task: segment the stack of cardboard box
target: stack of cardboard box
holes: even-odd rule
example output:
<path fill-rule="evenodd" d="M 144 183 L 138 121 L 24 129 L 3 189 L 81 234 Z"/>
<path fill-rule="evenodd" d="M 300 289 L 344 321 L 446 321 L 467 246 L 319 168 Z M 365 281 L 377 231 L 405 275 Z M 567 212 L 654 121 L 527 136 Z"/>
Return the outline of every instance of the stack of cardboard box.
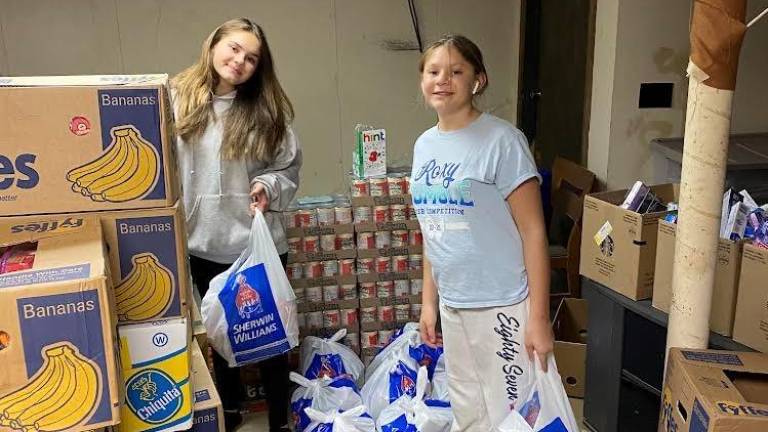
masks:
<path fill-rule="evenodd" d="M 0 149 L 0 173 L 0 235 L 6 252 L 18 263 L 0 277 L 12 290 L 3 290 L 7 305 L 19 304 L 19 313 L 2 315 L 9 341 L 6 346 L 13 372 L 0 388 L 0 398 L 17 391 L 53 363 L 61 344 L 84 362 L 102 371 L 96 373 L 98 404 L 67 430 L 76 431 L 117 424 L 120 430 L 182 430 L 192 426 L 193 401 L 190 380 L 191 319 L 191 286 L 187 261 L 186 234 L 179 197 L 173 139 L 174 129 L 165 75 L 0 78 Z M 41 308 L 44 331 L 24 330 L 23 322 L 34 308 Z M 23 299 L 40 299 L 69 290 L 77 295 L 78 301 L 60 298 L 36 305 Z M 100 354 L 88 354 L 101 339 Z M 89 281 L 97 281 L 98 288 L 88 291 Z M 89 322 L 100 315 L 100 326 Z M 80 342 L 68 338 L 79 333 Z M 119 353 L 118 360 L 112 363 L 113 353 Z M 56 415 L 67 417 L 66 409 Z"/>

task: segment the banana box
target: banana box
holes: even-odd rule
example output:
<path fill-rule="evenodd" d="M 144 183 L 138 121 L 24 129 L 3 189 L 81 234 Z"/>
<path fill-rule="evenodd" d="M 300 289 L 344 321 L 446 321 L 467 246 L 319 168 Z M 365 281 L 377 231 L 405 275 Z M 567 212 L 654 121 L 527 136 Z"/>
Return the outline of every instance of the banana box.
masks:
<path fill-rule="evenodd" d="M 167 89 L 168 75 L 125 75 L 118 76 L 0 77 L 0 197 L 0 216 L 140 208 L 171 207 L 178 197 L 173 119 Z"/>
<path fill-rule="evenodd" d="M 190 358 L 188 340 L 188 323 L 184 317 L 136 324 L 123 325 L 118 328 L 120 340 L 120 353 L 126 400 L 122 408 L 119 430 L 123 432 L 162 431 L 181 431 L 189 429 L 192 425 L 192 409 L 194 402 L 192 395 L 190 379 Z"/>
<path fill-rule="evenodd" d="M 0 225 L 0 357 L 0 431 L 86 431 L 119 423 L 121 389 L 115 352 L 116 336 L 111 290 L 100 225 L 94 222 L 87 222 L 77 227 L 68 227 L 44 233 L 23 233 L 9 234 L 9 227 Z"/>
<path fill-rule="evenodd" d="M 119 322 L 133 322 L 187 316 L 188 304 L 191 300 L 191 288 L 187 256 L 185 224 L 181 205 L 178 201 L 174 206 L 167 208 L 70 214 L 40 215 L 0 218 L 0 222 L 6 221 L 8 234 L 38 233 L 38 234 L 81 226 L 86 218 L 99 218 L 108 250 Z"/>
<path fill-rule="evenodd" d="M 194 391 L 194 412 L 193 425 L 190 430 L 196 432 L 224 432 L 224 420 L 222 403 L 219 396 L 208 368 L 206 360 L 197 341 L 193 341 L 192 348 L 192 380 Z"/>

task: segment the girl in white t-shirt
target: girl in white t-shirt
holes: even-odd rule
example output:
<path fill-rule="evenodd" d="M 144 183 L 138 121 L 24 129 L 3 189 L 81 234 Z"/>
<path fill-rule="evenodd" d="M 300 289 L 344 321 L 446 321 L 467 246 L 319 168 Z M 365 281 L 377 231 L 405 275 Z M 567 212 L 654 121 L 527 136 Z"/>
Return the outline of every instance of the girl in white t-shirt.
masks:
<path fill-rule="evenodd" d="M 442 341 L 435 328 L 440 314 L 452 407 L 456 418 L 452 430 L 488 432 L 495 429 L 514 407 L 531 382 L 533 352 L 539 355 L 543 367 L 553 348 L 553 336 L 549 316 L 549 258 L 537 171 L 524 136 L 508 122 L 477 110 L 473 99 L 488 87 L 488 77 L 479 48 L 465 36 L 449 35 L 430 45 L 420 61 L 421 89 L 426 102 L 438 115 L 438 124 L 420 136 L 415 145 L 411 185 L 414 204 L 425 239 L 423 302 L 420 322 L 422 338 L 433 345 Z"/>

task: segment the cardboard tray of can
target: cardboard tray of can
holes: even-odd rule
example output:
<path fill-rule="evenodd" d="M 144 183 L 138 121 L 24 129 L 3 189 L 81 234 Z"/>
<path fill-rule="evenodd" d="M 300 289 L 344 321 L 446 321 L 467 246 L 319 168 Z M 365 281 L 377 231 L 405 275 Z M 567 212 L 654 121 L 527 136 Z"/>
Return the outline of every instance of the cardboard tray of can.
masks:
<path fill-rule="evenodd" d="M 296 279 L 289 282 L 294 289 L 301 288 L 305 288 L 309 286 L 343 285 L 356 284 L 357 282 L 357 275 L 339 275 L 331 277 L 326 277 L 307 279 Z"/>
<path fill-rule="evenodd" d="M 350 299 L 348 300 L 340 299 L 338 300 L 314 302 L 308 302 L 306 301 L 298 303 L 297 307 L 299 313 L 305 313 L 333 310 L 356 309 L 360 307 L 360 299 Z"/>
<path fill-rule="evenodd" d="M 399 248 L 395 247 L 376 249 L 357 249 L 357 258 L 374 258 L 381 257 L 404 256 L 418 254 L 423 254 L 423 246 L 419 245 L 414 246 L 402 247 Z"/>
<path fill-rule="evenodd" d="M 356 232 L 392 231 L 401 230 L 418 230 L 420 227 L 418 220 L 412 219 L 406 221 L 390 222 L 366 223 L 357 223 L 353 225 Z"/>
<path fill-rule="evenodd" d="M 419 269 L 417 270 L 410 270 L 407 272 L 398 273 L 394 272 L 380 273 L 372 273 L 358 274 L 357 276 L 358 282 L 362 283 L 379 282 L 407 279 L 422 279 L 423 275 L 423 269 Z"/>
<path fill-rule="evenodd" d="M 352 197 L 351 200 L 352 207 L 368 207 L 390 205 L 407 205 L 412 203 L 412 198 L 410 194 L 403 194 L 405 195 L 382 196 L 372 196 Z"/>
<path fill-rule="evenodd" d="M 422 302 L 421 294 L 408 294 L 410 295 L 396 296 L 382 298 L 376 297 L 359 299 L 359 307 L 362 308 L 385 306 L 390 306 L 410 304 L 421 304 Z"/>
<path fill-rule="evenodd" d="M 357 249 L 350 249 L 348 250 L 325 251 L 293 254 L 288 253 L 288 263 L 295 263 L 315 261 L 323 261 L 347 259 L 357 258 Z"/>
<path fill-rule="evenodd" d="M 336 224 L 334 225 L 310 227 L 301 228 L 303 227 L 286 228 L 286 238 L 296 237 L 317 236 L 335 234 L 350 234 L 354 233 L 354 224 Z"/>

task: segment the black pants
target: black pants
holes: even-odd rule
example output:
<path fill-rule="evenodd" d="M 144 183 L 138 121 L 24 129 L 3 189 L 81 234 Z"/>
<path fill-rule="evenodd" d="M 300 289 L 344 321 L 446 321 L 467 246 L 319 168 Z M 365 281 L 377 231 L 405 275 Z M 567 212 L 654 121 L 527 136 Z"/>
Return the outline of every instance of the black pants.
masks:
<path fill-rule="evenodd" d="M 259 362 L 260 373 L 266 396 L 270 431 L 279 431 L 280 427 L 288 424 L 289 388 L 289 372 L 288 355 L 284 354 Z M 224 411 L 239 411 L 240 405 L 244 398 L 240 375 L 240 368 L 230 368 L 225 360 L 214 350 L 213 356 L 216 379 L 216 386 L 222 400 Z M 228 269 L 230 265 L 216 263 L 190 255 L 190 263 L 192 278 L 202 297 L 207 291 L 212 278 Z M 287 261 L 287 253 L 280 256 L 284 268 Z"/>

